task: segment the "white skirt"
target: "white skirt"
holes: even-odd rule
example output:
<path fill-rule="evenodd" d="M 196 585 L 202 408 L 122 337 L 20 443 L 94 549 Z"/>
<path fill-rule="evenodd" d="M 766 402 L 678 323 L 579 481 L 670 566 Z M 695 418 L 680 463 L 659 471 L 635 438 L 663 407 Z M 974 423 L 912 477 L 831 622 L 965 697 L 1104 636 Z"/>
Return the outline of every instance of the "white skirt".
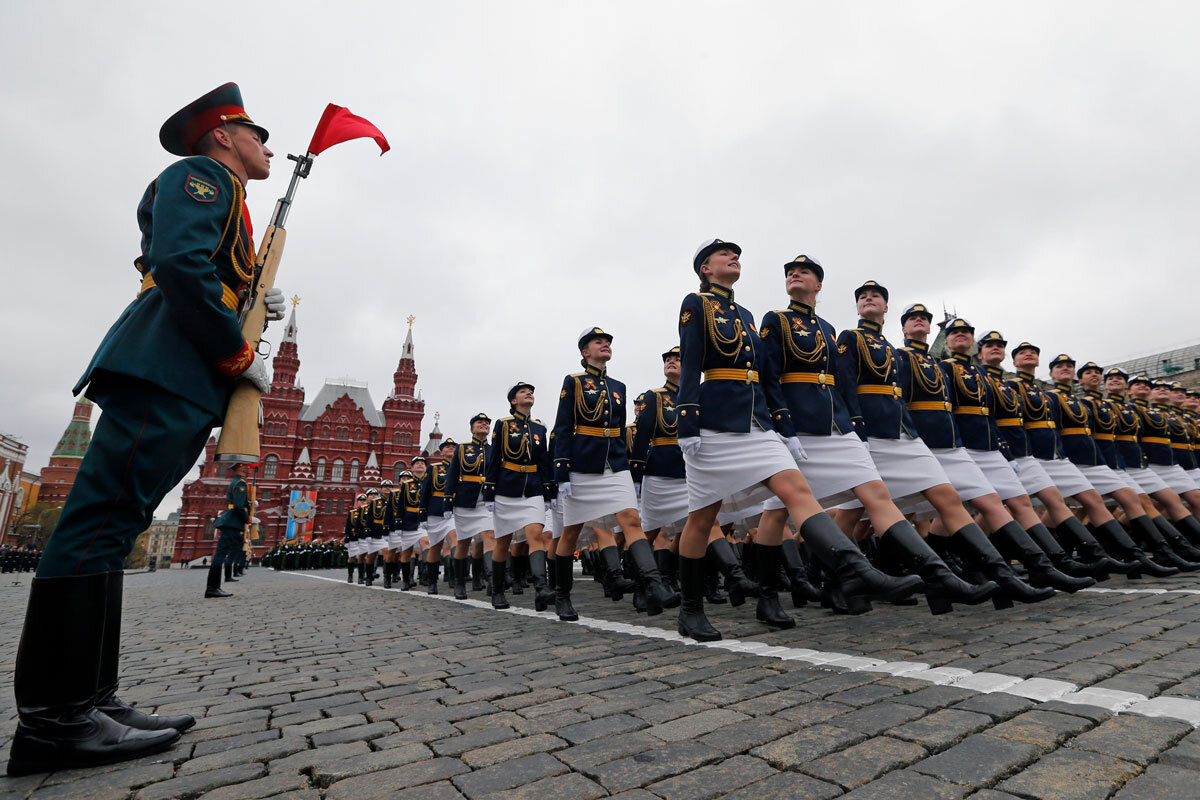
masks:
<path fill-rule="evenodd" d="M 1126 469 L 1125 472 L 1127 476 L 1135 482 L 1141 492 L 1148 494 L 1152 494 L 1170 488 L 1162 478 L 1151 469 L 1147 467 L 1133 469 Z"/>
<path fill-rule="evenodd" d="M 480 503 L 473 508 L 455 507 L 453 513 L 457 538 L 461 541 L 469 540 L 481 533 L 492 530 L 493 515 Z"/>
<path fill-rule="evenodd" d="M 1038 460 L 1041 465 L 1064 497 L 1070 497 L 1094 489 L 1092 485 L 1082 474 L 1077 466 L 1067 459 L 1063 458 L 1057 458 L 1052 460 Z"/>
<path fill-rule="evenodd" d="M 431 547 L 444 541 L 449 533 L 454 529 L 453 519 L 442 516 L 431 516 L 426 523 L 426 529 Z"/>
<path fill-rule="evenodd" d="M 421 538 L 426 535 L 426 532 L 420 528 L 413 531 L 400 531 L 400 550 L 406 550 L 414 547 L 419 543 Z"/>
<path fill-rule="evenodd" d="M 1094 466 L 1079 466 L 1080 471 L 1083 475 L 1101 495 L 1108 495 L 1116 491 L 1127 488 L 1125 481 L 1107 465 L 1098 465 Z"/>
<path fill-rule="evenodd" d="M 367 552 L 370 553 L 374 553 L 387 548 L 388 542 L 387 537 L 376 537 L 368 539 Z"/>
<path fill-rule="evenodd" d="M 1019 478 L 1008 460 L 998 451 L 967 450 L 969 455 L 984 474 L 994 490 L 1003 501 L 1027 494 Z"/>
<path fill-rule="evenodd" d="M 356 557 L 366 551 L 358 540 L 344 542 L 348 557 Z"/>
<path fill-rule="evenodd" d="M 800 434 L 799 438 L 808 457 L 797 465 L 811 487 L 814 498 L 824 507 L 839 504 L 854 497 L 853 488 L 881 478 L 866 444 L 854 432 L 844 434 L 825 436 Z M 783 508 L 781 501 L 778 506 L 772 505 L 767 508 Z"/>
<path fill-rule="evenodd" d="M 616 527 L 616 514 L 627 509 L 636 510 L 638 505 L 631 475 L 627 469 L 616 473 L 606 466 L 604 473 L 598 475 L 585 473 L 572 472 L 570 476 L 571 495 L 565 499 L 563 514 L 565 526 L 594 523 L 604 528 Z M 560 498 L 559 505 L 563 505 L 564 500 Z"/>
<path fill-rule="evenodd" d="M 1153 464 L 1148 467 L 1165 482 L 1169 488 L 1179 494 L 1199 488 L 1183 468 L 1177 464 L 1168 466 Z"/>
<path fill-rule="evenodd" d="M 692 455 L 684 454 L 689 498 L 689 512 L 722 502 L 721 512 L 732 512 L 759 505 L 772 494 L 763 481 L 783 471 L 797 469 L 797 463 L 776 433 L 756 428 L 747 433 L 725 432 L 701 429 L 699 451 Z"/>
<path fill-rule="evenodd" d="M 689 495 L 686 479 L 655 476 L 643 476 L 639 511 L 644 531 L 672 527 L 677 523 L 681 526 L 688 516 Z"/>
<path fill-rule="evenodd" d="M 899 439 L 870 438 L 868 442 L 869 453 L 878 473 L 886 485 L 893 500 L 900 506 L 911 505 L 923 500 L 921 493 L 935 486 L 952 483 L 939 460 L 923 441 L 904 434 Z"/>
<path fill-rule="evenodd" d="M 781 502 L 772 494 L 767 500 L 760 504 L 731 511 L 725 511 L 723 504 L 722 509 L 718 514 L 717 521 L 718 526 L 723 526 L 733 524 L 735 533 L 745 534 L 749 529 L 757 527 L 766 503 L 774 500 L 779 503 L 779 507 L 783 507 Z"/>
<path fill-rule="evenodd" d="M 1038 493 L 1055 486 L 1054 482 L 1043 467 L 1041 462 L 1031 456 L 1025 456 L 1012 461 L 1012 467 L 1026 493 L 1032 497 Z"/>
<path fill-rule="evenodd" d="M 403 549 L 401 531 L 397 530 L 388 534 L 388 550 L 398 550 Z"/>
<path fill-rule="evenodd" d="M 969 501 L 990 494 L 994 494 L 995 490 L 982 471 L 965 448 L 931 448 L 931 451 L 943 468 L 951 483 L 963 501 Z"/>
<path fill-rule="evenodd" d="M 493 529 L 497 538 L 520 532 L 521 537 L 518 541 L 524 541 L 524 527 L 531 524 L 545 524 L 545 502 L 541 494 L 530 497 L 519 498 L 497 495 L 495 499 L 493 518 L 494 522 Z"/>

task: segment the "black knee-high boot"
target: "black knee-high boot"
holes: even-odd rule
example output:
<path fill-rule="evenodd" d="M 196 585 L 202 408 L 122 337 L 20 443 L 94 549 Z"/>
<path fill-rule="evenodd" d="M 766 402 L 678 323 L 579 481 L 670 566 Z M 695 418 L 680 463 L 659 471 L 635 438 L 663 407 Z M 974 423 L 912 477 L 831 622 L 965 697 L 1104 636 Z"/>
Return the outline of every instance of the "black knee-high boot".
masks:
<path fill-rule="evenodd" d="M 725 537 L 720 537 L 710 542 L 706 551 L 706 555 L 726 578 L 725 584 L 731 606 L 741 606 L 747 597 L 756 597 L 758 592 L 758 585 L 749 579 L 745 574 L 732 546 Z"/>
<path fill-rule="evenodd" d="M 791 587 L 791 596 L 794 608 L 802 608 L 809 602 L 818 602 L 820 598 L 820 591 L 810 582 L 808 570 L 804 562 L 797 543 L 794 539 L 784 538 L 781 544 L 781 554 Z"/>
<path fill-rule="evenodd" d="M 471 557 L 471 565 L 472 579 L 471 590 L 476 592 L 485 590 L 485 557 Z"/>
<path fill-rule="evenodd" d="M 678 633 L 698 641 L 716 641 L 721 639 L 721 635 L 709 622 L 704 613 L 704 602 L 707 567 L 707 558 L 695 559 L 686 558 L 681 555 L 679 559 L 679 574 L 682 597 L 678 621 Z"/>
<path fill-rule="evenodd" d="M 999 551 L 1009 557 L 1014 557 L 1024 565 L 1028 573 L 1030 586 L 1039 587 L 1049 586 L 1057 590 L 1073 593 L 1096 584 L 1092 577 L 1071 577 L 1055 568 L 1047 555 L 1018 522 L 1014 520 L 996 529 L 991 538 Z"/>
<path fill-rule="evenodd" d="M 1182 571 L 1189 572 L 1200 569 L 1200 563 L 1194 563 L 1176 553 L 1157 526 L 1147 514 L 1129 520 L 1131 532 L 1131 536 L 1150 552 L 1158 563 L 1170 565 Z"/>
<path fill-rule="evenodd" d="M 653 616 L 662 613 L 662 609 L 679 607 L 681 600 L 680 595 L 672 591 L 665 585 L 655 560 L 651 545 L 646 539 L 640 539 L 631 543 L 628 549 L 635 568 L 643 583 L 645 590 L 645 599 L 647 614 Z"/>
<path fill-rule="evenodd" d="M 1121 572 L 1133 580 L 1140 577 L 1141 565 L 1136 561 L 1127 561 L 1119 559 L 1114 554 L 1106 550 L 1087 526 L 1074 516 L 1070 516 L 1055 526 L 1054 532 L 1066 551 L 1074 549 L 1081 564 L 1092 570 L 1091 574 L 1099 580 L 1107 579 L 1109 571 Z"/>
<path fill-rule="evenodd" d="M 809 517 L 801 526 L 800 534 L 812 552 L 825 565 L 851 613 L 858 613 L 868 607 L 870 599 L 898 600 L 923 590 L 924 584 L 921 578 L 916 576 L 893 577 L 882 572 L 870 564 L 853 541 L 843 533 L 829 516 L 822 512 Z"/>
<path fill-rule="evenodd" d="M 467 583 L 470 571 L 470 558 L 456 558 L 453 560 L 454 566 L 454 598 L 458 600 L 464 600 L 468 598 L 467 591 Z"/>
<path fill-rule="evenodd" d="M 440 561 L 428 562 L 426 566 L 427 588 L 427 594 L 434 595 L 438 594 L 438 583 L 440 567 Z"/>
<path fill-rule="evenodd" d="M 506 609 L 510 607 L 509 603 L 505 595 L 505 589 L 507 561 L 497 561 L 493 559 L 492 564 L 491 601 L 494 609 Z"/>
<path fill-rule="evenodd" d="M 1192 562 L 1200 561 L 1200 551 L 1190 543 L 1177 526 L 1167 519 L 1163 514 L 1152 520 L 1155 525 L 1174 551 L 1183 558 Z"/>
<path fill-rule="evenodd" d="M 360 560 L 356 563 L 357 569 L 357 583 L 360 585 L 365 585 L 365 563 L 360 555 Z"/>
<path fill-rule="evenodd" d="M 881 546 L 891 552 L 899 562 L 923 579 L 928 606 L 932 614 L 936 615 L 953 611 L 953 601 L 975 606 L 989 599 L 999 588 L 993 581 L 986 581 L 976 585 L 967 582 L 955 575 L 908 521 L 902 520 L 889 527 L 882 537 Z"/>
<path fill-rule="evenodd" d="M 347 583 L 353 584 L 355 575 L 355 563 L 350 562 L 346 565 L 348 570 Z"/>
<path fill-rule="evenodd" d="M 617 547 L 611 546 L 600 550 L 599 553 L 604 572 L 604 583 L 607 596 L 615 602 L 621 600 L 626 593 L 632 592 L 635 588 L 635 583 L 624 576 Z"/>
<path fill-rule="evenodd" d="M 1137 578 L 1143 572 L 1155 577 L 1166 577 L 1178 574 L 1179 570 L 1172 566 L 1165 566 L 1151 559 L 1134 541 L 1117 520 L 1111 519 L 1093 529 L 1097 540 L 1103 545 L 1104 549 L 1122 559 L 1135 562 L 1141 567 L 1136 576 Z M 1127 573 L 1127 577 L 1133 579 L 1136 575 Z"/>
<path fill-rule="evenodd" d="M 412 590 L 417 585 L 413 578 L 413 561 L 401 562 L 402 580 L 401 589 L 404 591 Z"/>
<path fill-rule="evenodd" d="M 1046 555 L 1054 567 L 1063 573 L 1076 578 L 1091 577 L 1098 579 L 1093 573 L 1093 569 L 1071 557 L 1045 525 L 1040 522 L 1025 530 L 1029 537 Z"/>
<path fill-rule="evenodd" d="M 1055 595 L 1052 587 L 1034 588 L 1019 579 L 1009 564 L 977 524 L 971 522 L 951 536 L 951 543 L 957 547 L 964 561 L 974 565 L 985 576 L 996 583 L 999 589 L 992 597 L 994 607 L 998 609 L 1011 608 L 1014 600 L 1029 603 L 1044 601 Z"/>
<path fill-rule="evenodd" d="M 654 550 L 655 560 L 664 581 L 667 586 L 673 591 L 678 592 L 678 588 L 675 559 L 675 555 L 670 550 L 663 548 Z"/>
<path fill-rule="evenodd" d="M 1200 547 L 1200 520 L 1190 514 L 1176 520 L 1172 520 L 1173 525 L 1180 531 L 1193 547 Z"/>
<path fill-rule="evenodd" d="M 545 550 L 530 551 L 529 558 L 531 575 L 534 581 L 535 603 L 535 611 L 546 611 L 549 605 L 555 598 L 554 592 L 550 589 L 546 577 L 546 566 L 547 562 Z"/>
<path fill-rule="evenodd" d="M 705 600 L 711 604 L 728 604 L 728 596 L 720 589 L 720 573 L 713 559 L 708 558 L 706 553 L 705 562 Z M 682 575 L 681 577 L 681 592 L 682 590 Z"/>
<path fill-rule="evenodd" d="M 579 617 L 573 606 L 570 595 L 573 588 L 573 557 L 559 555 L 555 560 L 555 567 L 557 572 L 556 585 L 555 611 L 561 621 L 576 621 Z"/>
<path fill-rule="evenodd" d="M 781 547 L 755 544 L 752 549 L 759 579 L 759 591 L 756 609 L 756 618 L 768 626 L 779 629 L 789 629 L 795 627 L 796 620 L 781 609 L 778 596 L 781 581 L 783 557 Z"/>
<path fill-rule="evenodd" d="M 33 579 L 25 621 L 15 662 L 14 691 L 19 718 L 9 754 L 8 775 L 15 776 L 62 769 L 89 767 L 133 759 L 164 750 L 180 738 L 180 732 L 172 727 L 156 730 L 141 730 L 119 723 L 95 707 L 102 660 L 108 581 L 107 574 Z"/>

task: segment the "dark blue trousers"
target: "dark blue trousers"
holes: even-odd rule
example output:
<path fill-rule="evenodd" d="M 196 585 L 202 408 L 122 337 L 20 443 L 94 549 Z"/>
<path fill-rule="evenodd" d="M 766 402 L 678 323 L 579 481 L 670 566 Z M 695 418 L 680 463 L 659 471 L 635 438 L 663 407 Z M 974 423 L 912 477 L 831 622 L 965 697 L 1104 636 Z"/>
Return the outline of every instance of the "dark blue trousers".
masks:
<path fill-rule="evenodd" d="M 242 550 L 243 536 L 241 528 L 218 528 L 219 534 L 216 549 L 212 562 L 213 566 L 219 566 L 236 563 L 238 555 Z"/>
<path fill-rule="evenodd" d="M 56 527 L 36 571 L 39 578 L 121 571 L 138 535 L 149 527 L 158 504 L 186 475 L 201 454 L 214 426 L 220 423 L 208 412 L 183 398 L 144 381 L 103 372 L 95 376 L 87 395 L 101 407 L 102 413 Z"/>

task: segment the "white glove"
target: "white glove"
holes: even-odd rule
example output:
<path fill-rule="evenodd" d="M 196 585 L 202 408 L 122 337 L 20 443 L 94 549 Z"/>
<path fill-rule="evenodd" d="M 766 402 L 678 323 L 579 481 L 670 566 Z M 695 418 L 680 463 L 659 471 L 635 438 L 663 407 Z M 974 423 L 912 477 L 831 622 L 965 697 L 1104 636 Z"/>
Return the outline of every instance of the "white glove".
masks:
<path fill-rule="evenodd" d="M 693 456 L 697 455 L 700 448 L 701 440 L 699 436 L 685 437 L 677 440 L 682 452 L 686 456 Z"/>
<path fill-rule="evenodd" d="M 634 484 L 635 490 L 636 498 L 640 501 L 642 494 L 642 484 L 639 482 Z"/>
<path fill-rule="evenodd" d="M 785 442 L 793 458 L 798 462 L 807 460 L 807 455 L 798 436 L 789 437 Z"/>
<path fill-rule="evenodd" d="M 496 503 L 492 502 L 485 503 L 485 508 L 488 513 L 494 513 L 495 509 L 495 504 Z"/>
<path fill-rule="evenodd" d="M 554 500 L 546 500 L 544 504 L 544 511 L 551 511 L 554 505 Z"/>
<path fill-rule="evenodd" d="M 245 370 L 236 377 L 239 379 L 249 381 L 263 394 L 269 393 L 270 383 L 266 370 L 264 360 L 254 355 L 251 362 Z"/>
<path fill-rule="evenodd" d="M 560 499 L 566 499 L 572 497 L 572 490 L 570 482 L 568 481 L 559 484 L 558 490 Z"/>
<path fill-rule="evenodd" d="M 285 313 L 286 302 L 281 288 L 274 287 L 267 290 L 263 297 L 263 300 L 266 311 L 266 319 L 268 322 L 283 320 Z"/>
<path fill-rule="evenodd" d="M 551 510 L 557 510 L 559 504 L 558 497 L 550 499 L 549 506 Z"/>

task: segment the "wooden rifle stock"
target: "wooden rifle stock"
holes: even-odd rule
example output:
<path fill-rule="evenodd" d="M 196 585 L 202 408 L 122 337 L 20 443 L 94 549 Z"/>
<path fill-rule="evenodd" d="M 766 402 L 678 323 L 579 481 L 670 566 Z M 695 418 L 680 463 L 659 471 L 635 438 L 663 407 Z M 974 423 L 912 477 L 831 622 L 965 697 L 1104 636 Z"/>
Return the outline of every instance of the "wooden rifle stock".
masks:
<path fill-rule="evenodd" d="M 225 462 L 258 463 L 260 459 L 259 436 L 261 392 L 249 381 L 238 380 L 226 411 L 215 453 L 215 460 Z M 272 225 L 266 230 L 259 252 L 259 261 L 255 271 L 258 276 L 252 304 L 245 314 L 242 325 L 242 332 L 251 349 L 257 351 L 265 325 L 265 293 L 274 286 L 286 239 L 286 229 Z"/>

